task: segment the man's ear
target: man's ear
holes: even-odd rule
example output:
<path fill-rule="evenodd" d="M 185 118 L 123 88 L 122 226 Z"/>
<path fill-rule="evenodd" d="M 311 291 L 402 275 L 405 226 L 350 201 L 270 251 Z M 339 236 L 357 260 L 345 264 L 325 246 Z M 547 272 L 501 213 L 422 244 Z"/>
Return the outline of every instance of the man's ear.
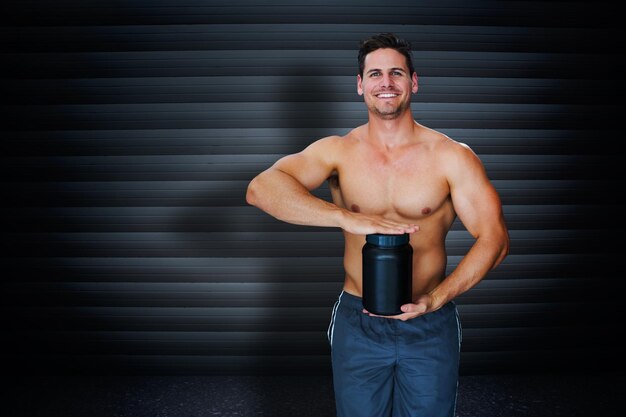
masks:
<path fill-rule="evenodd" d="M 361 74 L 357 74 L 357 91 L 359 96 L 363 95 L 362 80 L 362 79 L 360 75 Z"/>
<path fill-rule="evenodd" d="M 417 93 L 418 89 L 418 77 L 416 72 L 414 72 L 412 76 L 412 91 L 413 93 Z"/>

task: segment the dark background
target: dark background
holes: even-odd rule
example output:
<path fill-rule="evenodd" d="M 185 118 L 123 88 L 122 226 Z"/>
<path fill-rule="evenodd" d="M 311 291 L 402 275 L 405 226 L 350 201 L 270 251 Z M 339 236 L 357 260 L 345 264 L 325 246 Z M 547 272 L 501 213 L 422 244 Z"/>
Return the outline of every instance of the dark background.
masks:
<path fill-rule="evenodd" d="M 251 1 L 149 0 L 103 1 L 4 1 L 2 15 L 2 232 L 2 339 L 4 363 L 17 374 L 209 375 L 330 374 L 329 350 L 325 334 L 332 306 L 342 284 L 342 238 L 340 230 L 284 225 L 244 202 L 248 180 L 284 154 L 295 152 L 322 136 L 345 133 L 367 119 L 366 109 L 356 91 L 358 41 L 375 33 L 391 30 L 412 42 L 421 87 L 411 106 L 417 121 L 470 145 L 483 161 L 502 198 L 512 243 L 510 256 L 479 285 L 457 299 L 463 327 L 462 374 L 615 372 L 621 362 L 621 308 L 624 187 L 621 144 L 623 133 L 624 54 L 620 16 L 612 2 L 542 1 Z M 472 244 L 469 235 L 457 221 L 447 239 L 451 270 Z M 328 198 L 326 185 L 316 193 Z"/>

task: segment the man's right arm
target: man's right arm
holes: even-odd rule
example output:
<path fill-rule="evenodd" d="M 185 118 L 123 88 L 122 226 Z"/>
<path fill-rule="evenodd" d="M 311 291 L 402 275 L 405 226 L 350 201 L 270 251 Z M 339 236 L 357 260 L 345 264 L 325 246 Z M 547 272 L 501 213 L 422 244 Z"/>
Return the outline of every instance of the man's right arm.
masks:
<path fill-rule="evenodd" d="M 332 203 L 313 196 L 310 191 L 319 187 L 337 168 L 337 163 L 333 158 L 340 152 L 339 137 L 329 137 L 313 143 L 301 152 L 283 157 L 272 166 L 255 177 L 248 186 L 246 197 L 248 204 L 255 206 L 278 219 L 292 224 L 328 227 L 339 227 L 354 234 L 385 233 L 394 234 L 411 233 L 417 230 L 417 226 L 384 219 L 379 216 L 351 212 Z"/>

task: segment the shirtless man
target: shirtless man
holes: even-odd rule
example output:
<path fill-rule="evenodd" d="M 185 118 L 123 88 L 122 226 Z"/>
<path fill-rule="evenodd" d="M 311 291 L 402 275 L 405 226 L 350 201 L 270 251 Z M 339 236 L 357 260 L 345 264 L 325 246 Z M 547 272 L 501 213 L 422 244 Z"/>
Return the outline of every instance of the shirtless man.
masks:
<path fill-rule="evenodd" d="M 410 110 L 411 95 L 418 92 L 418 80 L 412 64 L 409 43 L 387 32 L 361 42 L 357 88 L 368 109 L 368 123 L 356 128 L 343 137 L 333 136 L 317 140 L 301 152 L 283 157 L 251 181 L 247 193 L 247 201 L 280 220 L 294 224 L 342 228 L 345 240 L 344 260 L 345 280 L 342 291 L 334 307 L 328 334 L 331 345 L 335 398 L 339 417 L 388 417 L 392 416 L 453 417 L 455 413 L 461 333 L 454 299 L 480 282 L 508 253 L 509 239 L 498 194 L 490 182 L 481 161 L 469 147 L 416 122 Z M 362 308 L 362 251 L 366 233 L 409 234 L 413 252 L 413 303 L 402 305 L 400 315 L 389 317 L 374 316 Z M 447 257 L 445 246 L 446 235 L 457 215 L 476 242 L 451 274 L 445 277 Z M 327 180 L 330 186 L 333 203 L 314 197 L 311 192 Z"/>

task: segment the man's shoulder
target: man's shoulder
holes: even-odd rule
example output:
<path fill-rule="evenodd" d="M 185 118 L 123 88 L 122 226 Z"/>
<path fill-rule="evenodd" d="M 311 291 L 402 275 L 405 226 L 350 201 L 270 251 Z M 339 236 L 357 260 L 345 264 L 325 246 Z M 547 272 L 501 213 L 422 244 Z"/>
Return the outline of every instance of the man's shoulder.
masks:
<path fill-rule="evenodd" d="M 468 154 L 473 152 L 471 148 L 468 144 L 464 143 L 452 138 L 446 134 L 440 132 L 433 129 L 428 129 L 428 133 L 427 135 L 431 144 L 436 147 L 438 152 L 445 153 L 455 153 L 461 155 Z"/>
<path fill-rule="evenodd" d="M 359 128 L 355 128 L 342 135 L 340 134 L 332 135 L 321 138 L 313 143 L 322 146 L 344 146 L 354 142 L 358 141 L 361 136 L 359 132 Z"/>
<path fill-rule="evenodd" d="M 352 141 L 358 141 L 366 135 L 365 129 L 365 125 L 361 125 L 346 132 L 345 134 L 332 136 L 343 143 L 346 143 Z"/>
<path fill-rule="evenodd" d="M 324 137 L 318 139 L 313 142 L 308 146 L 308 150 L 313 151 L 324 151 L 329 149 L 340 145 L 343 137 L 336 135 L 333 135 Z"/>
<path fill-rule="evenodd" d="M 423 142 L 427 142 L 427 148 L 430 152 L 431 157 L 441 162 L 446 166 L 453 166 L 461 163 L 474 161 L 478 159 L 477 155 L 468 144 L 452 138 L 448 135 L 430 128 L 426 128 L 423 137 Z"/>
<path fill-rule="evenodd" d="M 303 153 L 307 155 L 316 155 L 325 159 L 333 159 L 342 152 L 345 148 L 346 136 L 332 135 L 320 138 L 311 143 L 304 149 Z"/>

